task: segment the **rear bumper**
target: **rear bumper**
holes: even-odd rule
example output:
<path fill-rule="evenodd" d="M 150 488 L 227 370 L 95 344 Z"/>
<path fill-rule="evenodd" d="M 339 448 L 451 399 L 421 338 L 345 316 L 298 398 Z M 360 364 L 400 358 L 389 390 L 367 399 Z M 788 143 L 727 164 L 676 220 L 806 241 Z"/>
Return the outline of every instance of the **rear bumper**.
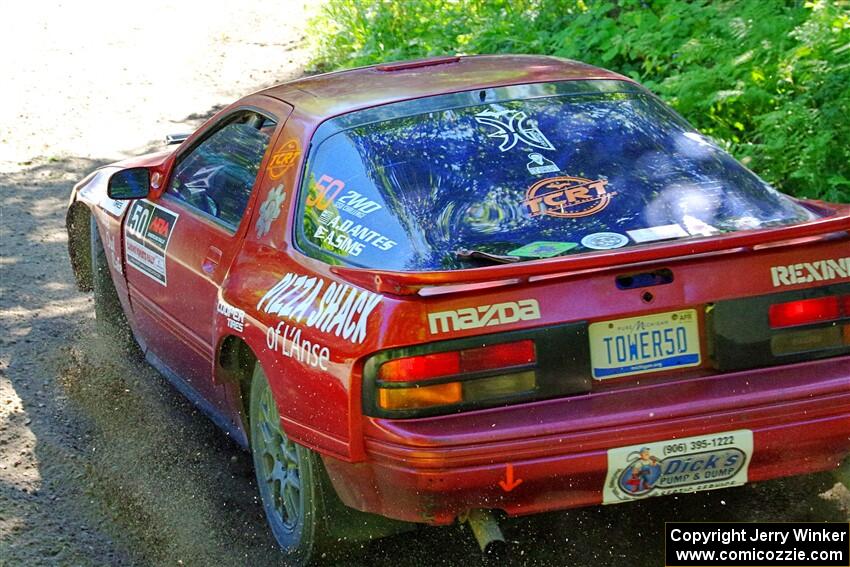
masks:
<path fill-rule="evenodd" d="M 440 524 L 451 523 L 460 514 L 474 508 L 501 509 L 511 516 L 601 504 L 608 449 L 741 429 L 752 429 L 754 445 L 748 476 L 750 482 L 833 469 L 850 454 L 850 357 L 690 379 L 646 384 L 622 390 L 448 416 L 400 421 L 367 419 L 364 427 L 367 461 L 349 464 L 329 457 L 324 462 L 342 501 L 355 508 L 402 520 Z M 499 486 L 509 463 L 522 484 L 508 493 Z"/>

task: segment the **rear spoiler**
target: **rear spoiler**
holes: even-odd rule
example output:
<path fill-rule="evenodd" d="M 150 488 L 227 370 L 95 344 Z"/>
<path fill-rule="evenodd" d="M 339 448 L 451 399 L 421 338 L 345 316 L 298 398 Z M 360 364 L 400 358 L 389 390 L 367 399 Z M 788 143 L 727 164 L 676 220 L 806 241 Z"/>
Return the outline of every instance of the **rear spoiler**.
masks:
<path fill-rule="evenodd" d="M 332 266 L 331 271 L 343 279 L 361 287 L 380 293 L 392 295 L 437 295 L 537 281 L 554 277 L 565 277 L 582 272 L 607 270 L 614 268 L 621 270 L 626 267 L 651 262 L 679 260 L 696 255 L 741 252 L 811 237 L 818 237 L 835 233 L 850 232 L 850 206 L 807 201 L 808 206 L 830 216 L 812 221 L 784 227 L 754 230 L 684 241 L 676 241 L 664 244 L 649 244 L 622 250 L 607 251 L 487 267 L 449 271 L 409 272 L 387 271 L 339 266 Z"/>

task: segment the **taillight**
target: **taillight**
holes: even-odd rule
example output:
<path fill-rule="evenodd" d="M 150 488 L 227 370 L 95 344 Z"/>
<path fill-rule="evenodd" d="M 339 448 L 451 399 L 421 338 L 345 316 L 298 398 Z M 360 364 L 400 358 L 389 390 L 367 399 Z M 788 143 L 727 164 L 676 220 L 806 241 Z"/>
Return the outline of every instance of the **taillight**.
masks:
<path fill-rule="evenodd" d="M 378 379 L 382 381 L 401 382 L 426 380 L 432 378 L 459 374 L 461 370 L 460 363 L 460 352 L 447 352 L 402 358 L 384 363 L 378 370 Z"/>
<path fill-rule="evenodd" d="M 721 301 L 712 305 L 706 316 L 711 361 L 714 367 L 721 371 L 732 371 L 794 363 L 850 354 L 850 282 Z"/>
<path fill-rule="evenodd" d="M 522 340 L 472 348 L 400 358 L 384 362 L 377 370 L 377 405 L 384 410 L 407 410 L 478 402 L 534 392 L 536 384 L 535 365 L 537 360 L 534 340 Z"/>
<path fill-rule="evenodd" d="M 385 409 L 417 409 L 438 406 L 454 405 L 463 402 L 461 383 L 457 382 L 450 383 L 418 386 L 413 388 L 399 388 L 395 389 L 385 388 L 378 388 L 378 405 Z"/>
<path fill-rule="evenodd" d="M 778 330 L 771 337 L 771 352 L 775 355 L 792 355 L 806 353 L 813 353 L 841 348 L 850 345 L 850 323 L 838 323 L 841 319 L 850 318 L 850 295 L 831 295 L 822 297 L 773 304 L 769 308 L 769 323 L 771 328 Z"/>
<path fill-rule="evenodd" d="M 829 322 L 837 320 L 850 314 L 847 308 L 850 303 L 850 296 L 841 297 L 835 296 L 828 296 L 819 298 L 799 300 L 771 305 L 769 309 L 769 320 L 771 328 L 783 328 Z"/>

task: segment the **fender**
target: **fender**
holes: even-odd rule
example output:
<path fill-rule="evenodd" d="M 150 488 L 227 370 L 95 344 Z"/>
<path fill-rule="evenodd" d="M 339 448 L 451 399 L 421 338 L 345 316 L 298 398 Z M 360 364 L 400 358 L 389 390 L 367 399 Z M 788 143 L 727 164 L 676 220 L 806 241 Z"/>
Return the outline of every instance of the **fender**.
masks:
<path fill-rule="evenodd" d="M 69 248 L 74 264 L 80 261 L 74 257 L 78 254 L 90 254 L 90 250 L 84 248 L 78 240 L 82 236 L 71 232 L 74 212 L 78 207 L 87 207 L 95 222 L 109 262 L 110 275 L 131 328 L 135 329 L 126 281 L 124 277 L 124 266 L 122 232 L 121 228 L 124 216 L 128 207 L 128 201 L 117 201 L 109 198 L 106 192 L 106 188 L 109 177 L 121 168 L 114 165 L 109 165 L 96 170 L 73 188 L 71 195 L 71 203 L 68 210 L 66 224 L 69 229 Z M 81 231 L 88 231 L 88 227 L 77 227 Z"/>
<path fill-rule="evenodd" d="M 360 395 L 351 391 L 360 388 L 359 356 L 379 340 L 375 325 L 383 308 L 383 297 L 340 280 L 327 271 L 296 263 L 282 252 L 248 239 L 237 255 L 223 284 L 215 315 L 216 343 L 220 346 L 228 336 L 235 335 L 248 345 L 265 371 L 276 399 L 284 430 L 295 441 L 327 455 L 346 461 L 358 461 L 364 458 L 360 418 Z M 323 407 L 346 408 L 330 413 L 316 411 Z M 246 278 L 231 274 L 244 274 L 250 271 L 252 275 Z"/>

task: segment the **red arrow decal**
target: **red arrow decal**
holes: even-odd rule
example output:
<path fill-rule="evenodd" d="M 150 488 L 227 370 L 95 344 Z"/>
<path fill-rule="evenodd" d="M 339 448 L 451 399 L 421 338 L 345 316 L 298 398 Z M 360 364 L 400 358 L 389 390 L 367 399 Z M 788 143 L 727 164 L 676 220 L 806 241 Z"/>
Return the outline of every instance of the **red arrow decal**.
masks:
<path fill-rule="evenodd" d="M 514 480 L 514 472 L 512 464 L 506 464 L 506 476 L 505 480 L 499 481 L 499 484 L 505 492 L 510 492 L 524 481 L 522 479 L 518 479 Z"/>

